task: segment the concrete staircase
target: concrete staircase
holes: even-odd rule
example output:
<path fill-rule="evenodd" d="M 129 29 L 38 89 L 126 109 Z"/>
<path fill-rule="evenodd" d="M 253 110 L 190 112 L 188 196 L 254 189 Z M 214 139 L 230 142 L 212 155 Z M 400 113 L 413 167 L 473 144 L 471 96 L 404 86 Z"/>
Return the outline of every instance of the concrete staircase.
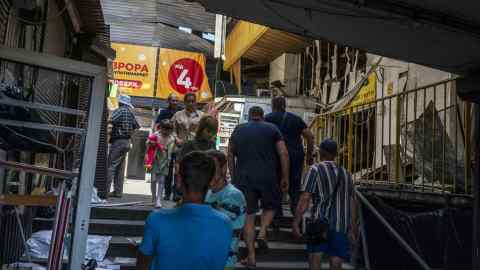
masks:
<path fill-rule="evenodd" d="M 107 253 L 107 258 L 121 265 L 121 269 L 134 269 L 136 250 L 134 243 L 140 241 L 143 234 L 144 222 L 151 211 L 150 207 L 129 206 L 131 207 L 105 207 L 93 208 L 89 230 L 89 234 L 105 235 L 109 235 L 113 237 L 110 243 L 109 249 Z M 270 251 L 265 255 L 258 255 L 257 261 L 257 269 L 262 270 L 269 270 L 280 269 L 291 270 L 308 269 L 307 258 L 305 251 L 305 245 L 300 241 L 293 239 L 290 227 L 292 217 L 285 216 L 278 221 L 279 229 L 269 231 L 269 241 Z M 52 219 L 39 218 L 34 219 L 34 231 L 46 229 L 51 229 L 52 223 Z M 245 251 L 244 245 L 242 241 L 241 248 Z M 328 265 L 325 265 L 325 269 L 328 269 Z M 244 268 L 239 265 L 238 269 Z M 259 223 L 259 217 L 256 222 Z"/>

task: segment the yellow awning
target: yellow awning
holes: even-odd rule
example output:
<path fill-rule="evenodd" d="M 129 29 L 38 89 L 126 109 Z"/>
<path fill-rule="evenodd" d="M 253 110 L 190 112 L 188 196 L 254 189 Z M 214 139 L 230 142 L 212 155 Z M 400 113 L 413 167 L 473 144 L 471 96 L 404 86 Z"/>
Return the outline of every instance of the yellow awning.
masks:
<path fill-rule="evenodd" d="M 244 21 L 239 21 L 227 38 L 225 46 L 225 55 L 224 70 L 230 70 L 233 64 L 243 57 L 262 64 L 264 63 L 268 63 L 284 53 L 297 52 L 309 45 L 308 39 L 296 35 L 272 29 L 268 27 Z"/>

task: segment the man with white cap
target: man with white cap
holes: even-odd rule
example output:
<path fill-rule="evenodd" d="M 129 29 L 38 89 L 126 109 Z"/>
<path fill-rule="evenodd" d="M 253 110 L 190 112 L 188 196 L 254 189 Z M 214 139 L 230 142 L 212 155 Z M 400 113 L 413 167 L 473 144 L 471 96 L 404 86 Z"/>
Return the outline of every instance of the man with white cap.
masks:
<path fill-rule="evenodd" d="M 123 193 L 124 174 L 125 164 L 125 158 L 130 148 L 130 139 L 135 130 L 139 129 L 140 126 L 136 120 L 134 114 L 130 111 L 133 107 L 130 96 L 126 95 L 120 95 L 118 100 L 119 106 L 112 114 L 110 122 L 112 125 L 112 129 L 110 139 L 110 149 L 108 161 L 107 190 L 110 190 L 113 181 L 114 184 L 114 191 L 108 195 L 111 197 L 121 197 Z"/>

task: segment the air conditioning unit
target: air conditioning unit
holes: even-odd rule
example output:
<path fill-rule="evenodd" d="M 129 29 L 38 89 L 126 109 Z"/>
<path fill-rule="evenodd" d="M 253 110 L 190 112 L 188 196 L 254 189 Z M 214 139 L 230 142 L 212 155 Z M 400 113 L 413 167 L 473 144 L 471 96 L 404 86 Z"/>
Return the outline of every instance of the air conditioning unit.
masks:
<path fill-rule="evenodd" d="M 272 97 L 272 90 L 268 89 L 257 89 L 257 97 Z"/>

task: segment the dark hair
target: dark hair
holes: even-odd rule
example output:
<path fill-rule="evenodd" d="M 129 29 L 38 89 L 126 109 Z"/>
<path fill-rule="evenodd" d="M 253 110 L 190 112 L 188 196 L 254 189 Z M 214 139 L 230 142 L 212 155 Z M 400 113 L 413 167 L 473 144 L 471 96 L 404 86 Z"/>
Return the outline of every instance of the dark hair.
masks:
<path fill-rule="evenodd" d="M 179 169 L 179 173 L 182 179 L 186 190 L 193 192 L 198 192 L 207 193 L 210 183 L 214 177 L 216 172 L 216 167 L 215 162 L 212 157 L 208 156 L 206 153 L 198 151 L 193 151 L 181 159 Z"/>
<path fill-rule="evenodd" d="M 195 94 L 191 92 L 189 92 L 185 94 L 184 97 L 184 103 L 188 98 L 189 97 L 193 97 L 194 99 L 194 101 L 196 101 L 196 97 L 197 98 Z"/>
<path fill-rule="evenodd" d="M 258 106 L 254 106 L 250 108 L 249 111 L 248 116 L 249 114 L 249 118 L 252 118 L 252 116 L 262 117 L 264 116 L 264 112 L 262 108 Z"/>
<path fill-rule="evenodd" d="M 217 160 L 220 166 L 221 167 L 225 166 L 225 165 L 227 162 L 227 158 L 224 152 L 217 150 L 209 150 L 205 152 L 207 153 L 206 154 L 213 158 Z"/>
<path fill-rule="evenodd" d="M 272 109 L 273 111 L 284 112 L 286 109 L 286 98 L 282 96 L 277 96 L 279 97 L 274 97 L 272 100 Z"/>
<path fill-rule="evenodd" d="M 204 130 L 210 130 L 214 132 L 217 132 L 218 128 L 218 122 L 216 118 L 210 115 L 205 115 L 200 119 L 196 133 L 196 137 L 199 138 L 201 137 Z"/>
<path fill-rule="evenodd" d="M 171 129 L 169 130 L 173 129 L 173 125 L 171 121 L 169 119 L 165 119 L 160 122 L 159 127 L 163 129 Z"/>

